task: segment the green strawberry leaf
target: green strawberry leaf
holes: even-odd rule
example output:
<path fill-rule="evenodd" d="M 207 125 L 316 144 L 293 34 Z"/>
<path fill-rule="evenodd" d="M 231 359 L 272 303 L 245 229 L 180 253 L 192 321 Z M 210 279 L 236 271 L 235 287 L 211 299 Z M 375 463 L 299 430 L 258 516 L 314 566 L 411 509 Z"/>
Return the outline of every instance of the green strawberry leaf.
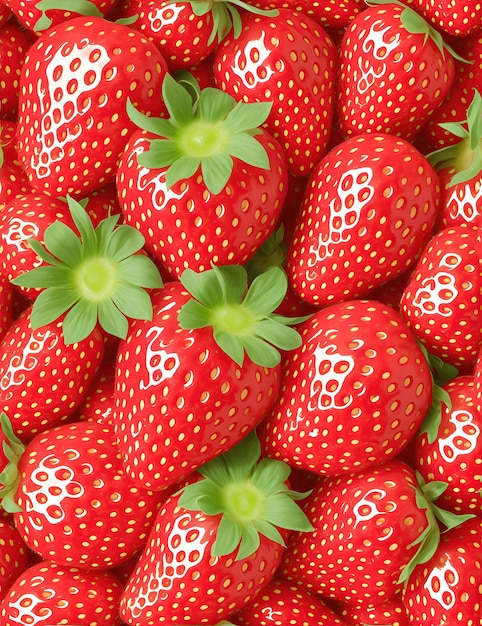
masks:
<path fill-rule="evenodd" d="M 256 432 L 252 431 L 235 446 L 222 455 L 211 460 L 197 470 L 203 478 L 180 489 L 179 506 L 189 510 L 200 510 L 206 515 L 221 515 L 214 544 L 211 553 L 213 557 L 228 555 L 236 552 L 235 559 L 240 560 L 247 558 L 259 548 L 261 534 L 277 544 L 285 545 L 279 529 L 296 530 L 302 532 L 311 532 L 313 528 L 305 514 L 295 501 L 309 495 L 289 490 L 286 483 L 291 471 L 288 465 L 280 461 L 261 457 L 261 448 Z"/>
<path fill-rule="evenodd" d="M 152 319 L 152 303 L 146 290 L 163 287 L 158 268 L 143 252 L 144 238 L 135 228 L 127 225 L 118 225 L 119 216 L 113 216 L 103 219 L 95 229 L 88 214 L 82 204 L 67 197 L 70 212 L 81 237 L 61 222 L 55 222 L 46 229 L 44 236 L 44 245 L 33 239 L 29 239 L 30 246 L 46 264 L 27 272 L 11 281 L 17 285 L 42 289 L 33 304 L 31 322 L 33 329 L 39 328 L 60 318 L 65 314 L 62 324 L 64 339 L 67 344 L 79 342 L 89 336 L 98 323 L 107 333 L 122 338 L 126 336 L 128 329 L 128 319 Z"/>
<path fill-rule="evenodd" d="M 69 0 L 68 7 L 66 5 L 65 1 L 57 0 L 40 0 L 35 4 L 35 8 L 43 13 L 42 14 L 34 26 L 34 32 L 40 32 L 45 30 L 51 26 L 52 21 L 46 14 L 46 12 L 53 9 L 66 10 L 81 15 L 103 17 L 103 14 L 94 3 L 87 0 Z"/>

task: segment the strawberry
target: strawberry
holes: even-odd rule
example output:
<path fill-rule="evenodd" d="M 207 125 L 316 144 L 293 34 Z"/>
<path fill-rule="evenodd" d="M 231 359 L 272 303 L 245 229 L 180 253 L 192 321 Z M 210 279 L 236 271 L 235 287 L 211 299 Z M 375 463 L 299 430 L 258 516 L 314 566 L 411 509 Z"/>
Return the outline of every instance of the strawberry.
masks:
<path fill-rule="evenodd" d="M 311 593 L 302 587 L 290 583 L 279 576 L 275 576 L 250 603 L 230 617 L 233 623 L 239 626 L 267 626 L 271 623 L 280 624 L 297 624 L 301 618 L 304 623 L 313 626 L 342 626 L 346 623 L 325 603 L 321 597 Z"/>
<path fill-rule="evenodd" d="M 0 118 L 7 119 L 15 120 L 18 112 L 19 88 L 20 77 L 23 64 L 28 50 L 32 42 L 30 37 L 25 31 L 12 21 L 1 27 L 0 28 L 0 71 L 2 78 L 1 86 L 2 90 L 0 104 Z"/>
<path fill-rule="evenodd" d="M 271 579 L 281 559 L 286 538 L 290 529 L 302 532 L 310 529 L 306 517 L 294 501 L 307 495 L 291 491 L 286 483 L 290 470 L 287 465 L 260 457 L 260 446 L 255 433 L 251 432 L 231 450 L 203 465 L 181 490 L 167 499 L 160 509 L 146 547 L 124 589 L 120 603 L 120 615 L 123 621 L 133 626 L 144 626 L 179 623 L 215 624 L 250 602 Z"/>
<path fill-rule="evenodd" d="M 0 26 L 2 26 L 8 22 L 8 21 L 13 15 L 12 11 L 6 5 L 3 1 L 0 4 Z"/>
<path fill-rule="evenodd" d="M 5 3 L 14 14 L 19 22 L 27 29 L 39 33 L 44 30 L 62 23 L 80 15 L 85 16 L 94 16 L 101 17 L 107 13 L 117 4 L 118 0 L 69 0 L 68 8 L 62 0 L 40 0 L 36 1 L 10 0 L 4 0 Z"/>
<path fill-rule="evenodd" d="M 26 175 L 18 159 L 15 143 L 15 140 L 17 127 L 15 122 L 8 120 L 0 120 L 0 212 L 4 208 L 8 201 L 17 195 L 27 194 L 30 190 L 30 186 Z"/>
<path fill-rule="evenodd" d="M 264 453 L 309 471 L 324 475 L 333 475 L 360 470 L 374 464 L 391 459 L 401 451 L 418 430 L 432 402 L 432 382 L 430 368 L 422 352 L 403 319 L 390 307 L 375 301 L 358 300 L 332 305 L 320 310 L 298 327 L 303 345 L 283 357 L 281 389 L 276 401 L 258 429 Z"/>
<path fill-rule="evenodd" d="M 161 490 L 184 478 L 201 465 L 231 448 L 259 423 L 275 400 L 279 390 L 281 357 L 278 349 L 289 350 L 299 345 L 300 339 L 298 332 L 286 325 L 299 320 L 272 314 L 285 296 L 287 285 L 286 277 L 281 269 L 274 267 L 254 280 L 247 290 L 247 274 L 242 266 L 218 266 L 199 274 L 187 269 L 178 281 L 170 282 L 152 294 L 154 312 L 152 321 L 133 321 L 125 340 L 121 340 L 117 356 L 114 425 L 127 474 L 136 482 L 148 489 Z"/>
<path fill-rule="evenodd" d="M 59 565 L 51 561 L 44 561 L 27 568 L 14 582 L 6 596 L 0 604 L 0 626 L 25 626 L 25 624 L 40 624 L 47 626 L 51 624 L 89 624 L 93 626 L 117 626 L 119 622 L 117 612 L 119 599 L 122 589 L 121 583 L 109 572 L 84 571 Z"/>
<path fill-rule="evenodd" d="M 428 154 L 428 159 L 437 170 L 442 188 L 442 208 L 438 219 L 440 227 L 457 226 L 461 224 L 477 224 L 480 220 L 480 216 L 482 212 L 482 156 L 479 151 L 482 143 L 482 98 L 478 90 L 474 90 L 473 96 L 466 113 L 466 117 L 463 121 L 442 123 L 443 128 L 452 133 L 459 140 Z"/>
<path fill-rule="evenodd" d="M 102 333 L 97 329 L 86 339 L 67 346 L 62 329 L 62 320 L 52 322 L 40 329 L 34 330 L 31 323 L 32 307 L 28 307 L 10 326 L 0 343 L 0 410 L 7 412 L 11 420 L 17 435 L 24 441 L 48 427 L 66 420 L 70 417 L 87 392 L 91 381 L 101 363 L 104 352 L 104 339 Z"/>
<path fill-rule="evenodd" d="M 402 295 L 400 305 L 400 312 L 414 335 L 425 345 L 428 351 L 463 372 L 468 372 L 473 368 L 482 339 L 481 315 L 482 311 L 482 269 L 480 265 L 478 251 L 480 233 L 478 227 L 462 225 L 443 229 L 437 232 L 426 246 Z"/>
<path fill-rule="evenodd" d="M 13 298 L 12 287 L 10 283 L 3 273 L 0 273 L 0 342 L 6 333 L 13 319 Z"/>
<path fill-rule="evenodd" d="M 480 571 L 482 567 L 482 518 L 476 517 L 443 534 L 437 550 L 427 562 L 416 567 L 404 593 L 403 598 L 411 626 L 442 626 L 446 624 L 464 624 L 476 626 L 482 621 L 482 596 L 480 586 Z"/>
<path fill-rule="evenodd" d="M 216 50 L 214 61 L 214 73 L 217 86 L 237 99 L 247 102 L 274 101 L 265 125 L 269 132 L 280 141 L 286 154 L 289 170 L 298 175 L 307 176 L 324 154 L 329 140 L 334 103 L 334 87 L 337 57 L 334 43 L 323 27 L 312 18 L 297 11 L 280 8 L 278 17 L 259 16 L 247 13 L 242 16 L 242 31 L 238 37 L 227 36 Z"/>
<path fill-rule="evenodd" d="M 435 3 L 430 0 L 412 0 L 412 7 L 419 13 L 435 28 L 456 37 L 467 36 L 482 29 L 482 14 L 480 10 L 480 6 L 476 0 L 469 0 L 459 5 L 451 0 L 438 0 Z"/>
<path fill-rule="evenodd" d="M 392 135 L 367 133 L 346 140 L 327 154 L 311 174 L 298 215 L 294 234 L 287 253 L 287 271 L 292 288 L 303 300 L 319 306 L 366 295 L 372 289 L 405 272 L 415 263 L 423 246 L 430 238 L 440 204 L 440 187 L 436 173 L 426 158 L 409 143 Z"/>
<path fill-rule="evenodd" d="M 43 32 L 29 50 L 21 73 L 18 125 L 18 147 L 19 157 L 34 188 L 54 197 L 72 195 L 83 197 L 92 190 L 108 183 L 115 175 L 117 164 L 129 134 L 135 129 L 127 115 L 126 104 L 128 98 L 144 113 L 160 114 L 164 109 L 159 95 L 162 79 L 167 70 L 166 62 L 156 47 L 139 33 L 124 25 L 116 24 L 99 17 L 77 17 L 66 21 Z"/>
<path fill-rule="evenodd" d="M 6 595 L 10 587 L 15 580 L 27 567 L 27 550 L 17 530 L 12 526 L 6 522 L 0 520 L 0 603 Z"/>
<path fill-rule="evenodd" d="M 474 375 L 457 375 L 444 386 L 451 402 L 443 405 L 439 420 L 434 424 L 426 424 L 416 439 L 416 446 L 414 452 L 415 466 L 426 482 L 440 481 L 448 485 L 437 501 L 443 508 L 456 513 L 474 513 L 482 516 L 482 507 L 481 488 L 482 472 L 480 468 L 480 449 L 482 433 L 482 417 L 476 407 L 476 392 Z"/>
<path fill-rule="evenodd" d="M 309 16 L 318 22 L 324 27 L 331 30 L 342 29 L 348 25 L 355 16 L 365 8 L 361 0 L 320 0 L 268 0 L 260 4 L 273 8 L 284 9 L 288 8 Z"/>
<path fill-rule="evenodd" d="M 455 76 L 454 57 L 459 57 L 443 40 L 440 34 L 412 9 L 398 2 L 382 0 L 370 0 L 368 8 L 355 17 L 346 28 L 339 52 L 340 57 L 337 106 L 340 125 L 345 137 L 369 132 L 393 134 L 408 140 L 416 136 L 432 113 L 443 101 L 450 91 Z"/>
<path fill-rule="evenodd" d="M 145 543 L 160 502 L 158 495 L 139 488 L 126 478 L 115 442 L 113 429 L 105 424 L 82 422 L 74 422 L 45 430 L 32 439 L 21 453 L 12 457 L 11 464 L 4 472 L 3 508 L 14 513 L 15 525 L 25 544 L 44 559 L 54 561 L 59 564 L 84 569 L 103 569 L 118 566 L 135 554 Z M 8 418 L 4 413 L 1 418 L 3 425 Z"/>
<path fill-rule="evenodd" d="M 438 519 L 449 528 L 464 523 L 468 516 L 450 516 L 432 503 L 439 485 L 419 484 L 414 470 L 403 462 L 395 459 L 350 474 L 322 479 L 303 503 L 303 509 L 315 529 L 310 533 L 294 533 L 289 542 L 278 572 L 289 581 L 302 585 L 327 598 L 360 606 L 383 602 L 401 594 L 406 580 L 410 580 L 418 563 L 425 563 L 436 550 L 441 534 Z"/>
<path fill-rule="evenodd" d="M 362 624 L 365 626 L 410 626 L 404 605 L 399 595 L 389 600 L 372 605 L 358 607 L 350 604 L 342 604 L 337 606 L 338 611 L 347 624 L 351 624 L 355 626 Z"/>
<path fill-rule="evenodd" d="M 144 128 L 130 138 L 120 163 L 117 176 L 119 198 L 126 223 L 136 227 L 145 237 L 147 249 L 160 261 L 173 278 L 179 278 L 185 268 L 201 271 L 211 268 L 211 264 L 244 264 L 274 230 L 286 194 L 287 171 L 283 153 L 279 144 L 268 132 L 257 128 L 265 119 L 270 107 L 268 103 L 244 104 L 235 100 L 219 90 L 210 88 L 203 90 L 194 106 L 190 94 L 168 74 L 163 82 L 163 98 L 171 116 L 169 120 L 148 118 L 137 113 L 133 107 L 129 108 L 132 119 Z"/>
<path fill-rule="evenodd" d="M 89 392 L 77 409 L 75 416 L 78 420 L 92 421 L 101 423 L 111 425 L 113 417 L 115 397 L 115 364 L 105 358 L 90 386 Z"/>

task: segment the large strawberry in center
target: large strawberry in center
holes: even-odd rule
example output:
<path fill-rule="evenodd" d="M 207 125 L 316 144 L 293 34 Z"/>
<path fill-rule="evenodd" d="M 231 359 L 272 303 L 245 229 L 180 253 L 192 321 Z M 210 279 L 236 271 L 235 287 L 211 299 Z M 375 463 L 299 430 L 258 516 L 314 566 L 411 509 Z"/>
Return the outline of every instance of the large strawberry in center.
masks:
<path fill-rule="evenodd" d="M 79 17 L 68 21 L 46 31 L 30 49 L 21 75 L 18 128 L 18 142 L 19 156 L 33 187 L 52 196 L 83 195 L 111 180 L 115 174 L 117 162 L 126 142 L 126 137 L 135 129 L 126 112 L 127 97 L 144 113 L 159 114 L 164 111 L 159 88 L 167 69 L 166 61 L 156 47 L 138 32 L 123 25 L 113 23 L 98 17 Z"/>

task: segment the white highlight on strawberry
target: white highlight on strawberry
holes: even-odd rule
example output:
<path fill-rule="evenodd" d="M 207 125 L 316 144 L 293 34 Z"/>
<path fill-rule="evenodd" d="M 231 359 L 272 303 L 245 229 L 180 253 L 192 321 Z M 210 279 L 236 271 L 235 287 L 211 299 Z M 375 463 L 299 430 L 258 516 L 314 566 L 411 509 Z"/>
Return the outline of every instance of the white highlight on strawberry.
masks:
<path fill-rule="evenodd" d="M 265 42 L 266 33 L 263 33 L 260 39 L 246 44 L 243 49 L 238 51 L 235 56 L 235 64 L 229 69 L 239 77 L 247 89 L 252 89 L 258 85 L 267 82 L 275 72 L 266 62 L 271 53 L 267 48 Z M 281 73 L 284 69 L 284 63 L 279 59 L 280 66 L 276 70 Z M 259 71 L 263 68 L 263 72 Z"/>
<path fill-rule="evenodd" d="M 361 167 L 344 172 L 339 181 L 337 190 L 339 201 L 333 199 L 330 204 L 328 219 L 328 228 L 319 234 L 318 245 L 311 246 L 309 252 L 313 257 L 308 260 L 307 265 L 312 267 L 325 258 L 333 255 L 336 246 L 349 241 L 352 236 L 349 232 L 358 226 L 364 209 L 374 196 L 375 188 L 370 184 L 373 178 L 373 170 L 369 167 Z M 368 220 L 368 216 L 364 216 L 364 220 Z"/>
<path fill-rule="evenodd" d="M 387 70 L 387 63 L 380 64 L 380 62 L 387 58 L 393 50 L 399 46 L 400 36 L 398 32 L 391 42 L 384 39 L 385 32 L 393 30 L 390 26 L 383 29 L 383 20 L 378 20 L 371 25 L 368 35 L 364 30 L 360 30 L 360 39 L 363 39 L 362 50 L 367 54 L 371 54 L 376 63 L 374 65 L 371 59 L 363 59 L 360 55 L 358 58 L 358 64 L 361 75 L 357 83 L 358 92 L 362 94 L 369 90 L 373 84 L 384 76 Z M 400 62 L 404 56 L 401 54 L 399 59 L 390 59 L 390 63 Z"/>
<path fill-rule="evenodd" d="M 451 207 L 450 212 L 451 219 L 460 219 L 467 223 L 470 223 L 476 220 L 480 215 L 480 210 L 474 210 L 474 207 L 482 206 L 482 183 L 478 188 L 474 195 L 472 191 L 470 184 L 465 184 L 461 190 L 460 185 L 457 185 L 453 192 L 449 197 L 446 204 Z"/>
<path fill-rule="evenodd" d="M 38 365 L 38 360 L 35 355 L 38 354 L 44 354 L 48 352 L 46 345 L 49 344 L 49 349 L 53 348 L 59 342 L 59 337 L 50 331 L 39 330 L 33 332 L 26 345 L 21 355 L 15 354 L 12 356 L 3 376 L 0 380 L 0 388 L 4 391 L 8 390 L 10 387 L 23 384 L 27 378 L 30 372 L 34 370 Z"/>
<path fill-rule="evenodd" d="M 457 569 L 451 564 L 450 560 L 446 560 L 442 566 L 433 569 L 429 574 L 423 586 L 428 592 L 431 600 L 439 603 L 444 609 L 449 610 L 456 604 L 456 595 L 454 589 L 457 589 L 460 578 Z"/>
<path fill-rule="evenodd" d="M 27 624 L 34 626 L 39 623 L 45 623 L 52 616 L 53 612 L 48 605 L 48 601 L 56 596 L 55 590 L 42 588 L 42 597 L 26 592 L 21 594 L 16 600 L 9 603 L 9 608 L 12 618 L 16 618 L 18 623 Z M 44 581 L 43 576 L 32 577 L 32 587 L 41 586 Z M 37 606 L 41 608 L 41 612 L 37 610 Z M 17 612 L 16 616 L 13 611 Z"/>
<path fill-rule="evenodd" d="M 393 500 L 387 501 L 387 492 L 380 488 L 375 488 L 366 492 L 353 509 L 356 520 L 353 528 L 357 528 L 358 524 L 367 522 L 379 516 L 387 517 L 386 516 L 390 506 L 393 511 L 398 507 Z M 390 532 L 385 535 L 379 532 L 378 541 L 385 541 L 391 537 L 394 531 L 391 527 Z M 380 509 L 378 506 L 380 503 Z"/>
<path fill-rule="evenodd" d="M 166 6 L 158 8 L 154 8 L 146 15 L 149 22 L 149 30 L 156 33 L 164 29 L 168 25 L 175 25 L 180 23 L 180 14 L 186 9 L 186 5 L 182 4 L 169 3 Z"/>
<path fill-rule="evenodd" d="M 25 252 L 27 245 L 27 241 L 31 238 L 38 239 L 39 237 L 40 230 L 37 224 L 33 222 L 23 220 L 19 217 L 15 217 L 10 221 L 8 230 L 7 230 L 2 233 L 2 237 L 8 246 L 15 246 L 19 253 Z M 44 262 L 40 259 L 34 263 L 35 268 L 39 266 Z"/>
<path fill-rule="evenodd" d="M 144 390 L 157 385 L 163 381 L 172 378 L 180 366 L 180 361 L 179 356 L 175 353 L 166 352 L 163 342 L 158 340 L 163 331 L 163 328 L 153 327 L 146 334 L 147 339 L 151 338 L 146 349 L 145 362 L 145 368 L 148 377 L 147 380 L 140 381 L 140 388 Z M 159 348 L 154 346 L 159 342 Z M 169 362 L 170 366 L 166 367 Z"/>
<path fill-rule="evenodd" d="M 480 428 L 473 420 L 473 415 L 470 411 L 458 410 L 451 413 L 449 421 L 456 427 L 448 436 L 439 436 L 438 443 L 440 454 L 447 463 L 451 463 L 459 456 L 473 453 L 477 447 L 480 434 Z"/>
<path fill-rule="evenodd" d="M 445 309 L 446 306 L 456 300 L 458 293 L 455 279 L 452 273 L 453 269 L 457 268 L 462 262 L 461 256 L 455 253 L 451 252 L 442 256 L 438 267 L 442 269 L 445 268 L 452 270 L 449 272 L 443 271 L 439 271 L 432 277 L 428 277 L 423 280 L 419 288 L 413 297 L 412 306 L 419 309 L 422 314 L 449 317 L 453 314 L 450 310 Z"/>

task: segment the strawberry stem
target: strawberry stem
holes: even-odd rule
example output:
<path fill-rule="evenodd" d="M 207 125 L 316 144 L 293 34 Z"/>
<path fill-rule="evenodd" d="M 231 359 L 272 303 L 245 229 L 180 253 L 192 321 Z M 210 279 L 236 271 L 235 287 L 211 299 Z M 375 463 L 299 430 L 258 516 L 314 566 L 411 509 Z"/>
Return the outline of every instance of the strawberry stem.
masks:
<path fill-rule="evenodd" d="M 249 103 L 239 102 L 221 90 L 210 87 L 200 91 L 198 99 L 193 102 L 191 85 L 188 90 L 167 73 L 163 82 L 162 91 L 163 99 L 170 115 L 169 119 L 148 117 L 137 111 L 129 100 L 127 104 L 127 111 L 130 118 L 137 126 L 156 135 L 160 139 L 149 139 L 149 150 L 137 156 L 138 164 L 148 168 L 166 168 L 166 184 L 169 189 L 175 182 L 193 177 L 200 168 L 206 188 L 213 194 L 219 194 L 227 184 L 233 170 L 233 158 L 237 158 L 254 167 L 269 170 L 269 159 L 265 149 L 255 138 L 271 110 L 272 102 Z"/>
<path fill-rule="evenodd" d="M 0 428 L 3 433 L 5 439 L 3 442 L 3 453 L 7 459 L 7 463 L 0 474 L 0 503 L 4 510 L 9 513 L 14 513 L 21 510 L 14 500 L 20 477 L 18 470 L 18 463 L 25 450 L 25 447 L 21 440 L 15 435 L 10 420 L 4 411 L 0 415 Z"/>
<path fill-rule="evenodd" d="M 65 1 L 57 0 L 41 0 L 34 5 L 36 9 L 43 13 L 34 26 L 34 31 L 37 32 L 43 31 L 50 27 L 53 21 L 47 16 L 46 12 L 50 10 L 59 10 L 66 11 L 80 15 L 103 17 L 102 13 L 94 3 L 88 0 L 69 0 L 68 7 L 66 5 Z"/>
<path fill-rule="evenodd" d="M 11 280 L 16 285 L 43 289 L 34 302 L 31 317 L 31 326 L 36 329 L 52 322 L 66 313 L 63 323 L 64 341 L 69 344 L 81 341 L 91 333 L 98 322 L 107 333 L 122 338 L 126 336 L 128 328 L 127 317 L 138 319 L 152 319 L 152 304 L 146 289 L 162 288 L 162 282 L 157 266 L 144 254 L 140 253 L 144 244 L 144 238 L 135 228 L 125 225 L 117 225 L 120 216 L 115 215 L 102 220 L 95 230 L 87 213 L 80 203 L 67 197 L 70 212 L 81 237 L 59 220 L 49 226 L 44 233 L 45 246 L 33 239 L 29 239 L 30 245 L 45 264 Z"/>
<path fill-rule="evenodd" d="M 247 558 L 259 548 L 261 535 L 280 545 L 286 545 L 278 528 L 308 532 L 313 530 L 307 517 L 295 501 L 305 497 L 309 494 L 289 490 L 286 482 L 292 469 L 285 462 L 261 457 L 261 447 L 254 430 L 238 444 L 224 454 L 210 461 L 197 470 L 204 478 L 183 488 L 179 501 L 180 506 L 189 510 L 200 510 L 207 515 L 222 515 L 211 552 L 212 556 L 222 556 L 230 554 L 237 549 L 235 560 Z"/>
<path fill-rule="evenodd" d="M 212 326 L 214 339 L 222 350 L 238 364 L 242 366 L 245 354 L 255 363 L 264 367 L 273 367 L 279 364 L 281 358 L 279 350 L 290 350 L 301 346 L 301 338 L 298 332 L 288 325 L 305 321 L 306 317 L 290 318 L 273 313 L 286 295 L 288 283 L 285 272 L 280 267 L 272 267 L 255 279 L 248 288 L 248 278 L 246 269 L 238 265 L 218 267 L 199 273 L 186 269 L 181 276 L 181 282 L 193 297 L 181 309 L 178 317 L 180 326 L 186 330 Z"/>

